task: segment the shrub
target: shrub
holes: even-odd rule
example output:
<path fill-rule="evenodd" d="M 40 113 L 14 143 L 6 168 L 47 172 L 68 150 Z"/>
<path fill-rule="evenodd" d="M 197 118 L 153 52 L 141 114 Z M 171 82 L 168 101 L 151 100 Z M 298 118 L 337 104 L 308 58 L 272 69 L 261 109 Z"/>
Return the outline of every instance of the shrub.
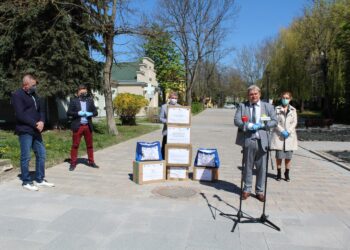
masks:
<path fill-rule="evenodd" d="M 122 93 L 117 95 L 115 99 L 113 100 L 113 104 L 116 111 L 116 113 L 120 118 L 122 122 L 122 125 L 136 125 L 136 115 L 141 109 L 142 108 L 148 105 L 148 100 L 146 100 L 143 96 L 134 94 L 126 93 Z"/>
<path fill-rule="evenodd" d="M 196 114 L 202 112 L 204 109 L 204 105 L 200 102 L 192 102 L 191 109 L 192 110 L 192 114 Z"/>

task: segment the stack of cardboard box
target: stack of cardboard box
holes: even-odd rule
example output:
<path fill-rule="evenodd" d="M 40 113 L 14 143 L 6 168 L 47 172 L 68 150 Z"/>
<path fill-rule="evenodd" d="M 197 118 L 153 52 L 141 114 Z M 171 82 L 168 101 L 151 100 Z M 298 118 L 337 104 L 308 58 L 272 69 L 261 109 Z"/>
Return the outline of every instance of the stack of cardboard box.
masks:
<path fill-rule="evenodd" d="M 190 142 L 191 118 L 191 108 L 186 106 L 168 106 L 167 115 L 167 143 L 165 147 L 165 157 L 167 172 L 167 180 L 187 180 L 189 173 L 189 167 L 191 166 L 192 156 L 192 146 Z"/>
<path fill-rule="evenodd" d="M 193 180 L 203 181 L 207 181 L 211 182 L 216 181 L 219 179 L 219 167 L 220 163 L 218 153 L 216 149 L 206 149 L 200 148 L 202 149 L 198 149 L 198 150 L 195 161 L 193 172 Z"/>
<path fill-rule="evenodd" d="M 138 184 L 144 184 L 148 183 L 161 182 L 165 181 L 166 177 L 166 166 L 164 160 L 154 160 L 159 158 L 161 159 L 160 154 L 160 143 L 156 142 L 157 145 L 153 146 L 154 143 L 150 143 L 151 152 L 153 151 L 152 157 L 149 156 L 144 158 L 137 156 L 141 155 L 136 149 L 137 153 L 136 159 L 133 163 L 133 181 Z M 141 146 L 142 151 L 142 156 L 144 156 L 145 152 Z M 159 151 L 159 154 L 155 153 L 153 153 L 158 151 Z M 152 160 L 146 160 L 150 158 Z"/>

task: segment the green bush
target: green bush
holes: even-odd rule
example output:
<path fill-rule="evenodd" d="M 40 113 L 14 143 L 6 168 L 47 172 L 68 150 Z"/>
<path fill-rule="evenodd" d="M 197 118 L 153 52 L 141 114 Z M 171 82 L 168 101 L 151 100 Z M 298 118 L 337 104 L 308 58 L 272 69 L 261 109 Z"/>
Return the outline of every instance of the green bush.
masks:
<path fill-rule="evenodd" d="M 134 94 L 126 93 L 122 93 L 117 95 L 115 99 L 113 101 L 114 108 L 116 109 L 116 113 L 120 118 L 122 122 L 122 125 L 136 125 L 136 115 L 141 109 L 142 108 L 148 105 L 148 100 L 146 100 L 143 96 Z"/>
<path fill-rule="evenodd" d="M 192 114 L 197 114 L 203 111 L 204 109 L 204 105 L 200 102 L 192 102 L 191 108 L 192 112 Z"/>

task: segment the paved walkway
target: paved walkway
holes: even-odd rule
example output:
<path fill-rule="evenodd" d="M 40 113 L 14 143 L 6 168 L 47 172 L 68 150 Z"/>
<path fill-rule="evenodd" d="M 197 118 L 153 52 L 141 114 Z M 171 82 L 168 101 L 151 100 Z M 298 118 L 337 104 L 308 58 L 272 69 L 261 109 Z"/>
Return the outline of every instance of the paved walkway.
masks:
<path fill-rule="evenodd" d="M 236 130 L 233 125 L 233 110 L 209 109 L 193 118 L 192 135 L 193 148 L 204 147 L 214 147 L 218 148 L 222 164 L 220 168 L 220 181 L 211 185 L 193 181 L 171 182 L 143 185 L 137 185 L 128 178 L 131 173 L 136 141 L 140 140 L 151 141 L 161 139 L 160 130 L 97 152 L 96 159 L 101 168 L 93 169 L 79 164 L 75 172 L 69 172 L 67 163 L 61 164 L 47 170 L 47 179 L 56 184 L 55 188 L 31 192 L 23 190 L 17 178 L 0 184 L 0 249 L 168 249 L 334 249 L 349 249 L 350 229 L 350 172 L 303 149 L 296 152 L 291 173 L 292 182 L 276 182 L 272 172 L 268 181 L 268 198 L 266 210 L 270 220 L 282 228 L 280 232 L 259 223 L 240 223 L 233 234 L 231 231 L 234 221 L 219 215 L 220 211 L 235 214 L 239 203 L 239 195 L 241 155 L 239 147 L 234 145 Z M 159 196 L 152 192 L 156 187 L 177 185 L 195 188 L 199 192 L 195 197 L 186 199 L 172 199 Z M 261 217 L 262 203 L 252 197 L 243 203 L 243 211 L 253 217 Z"/>

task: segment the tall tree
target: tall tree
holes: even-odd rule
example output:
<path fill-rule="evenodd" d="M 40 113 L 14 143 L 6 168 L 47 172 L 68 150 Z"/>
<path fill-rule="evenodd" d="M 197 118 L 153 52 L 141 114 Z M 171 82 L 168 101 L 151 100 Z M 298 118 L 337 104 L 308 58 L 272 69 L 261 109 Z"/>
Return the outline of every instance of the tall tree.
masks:
<path fill-rule="evenodd" d="M 83 27 L 86 21 L 80 8 L 75 0 L 67 1 L 76 4 L 69 6 L 60 4 L 53 1 L 45 0 L 41 1 L 27 0 L 19 0 L 15 1 L 5 0 L 0 3 L 0 83 L 2 87 L 0 96 L 9 96 L 12 91 L 18 87 L 24 73 L 31 73 L 35 75 L 40 79 L 40 83 L 38 87 L 41 95 L 48 97 L 49 102 L 55 107 L 55 97 L 64 97 L 76 91 L 76 86 L 80 83 L 85 83 L 89 84 L 91 88 L 98 88 L 100 81 L 100 68 L 99 64 L 92 60 L 89 55 L 89 47 L 93 42 L 92 33 L 88 33 Z M 57 118 L 57 108 L 52 108 L 49 113 Z"/>
<path fill-rule="evenodd" d="M 145 26 L 137 24 L 131 25 L 128 21 L 133 11 L 129 6 L 129 0 L 79 0 L 81 6 L 83 6 L 83 10 L 89 17 L 91 24 L 90 28 L 94 30 L 96 37 L 100 38 L 99 51 L 104 55 L 103 72 L 103 89 L 105 100 L 108 130 L 109 134 L 115 135 L 118 134 L 115 122 L 114 115 L 112 95 L 111 82 L 112 65 L 115 60 L 116 56 L 114 53 L 114 46 L 115 38 L 119 35 L 127 34 L 136 35 L 148 35 L 153 33 Z"/>
<path fill-rule="evenodd" d="M 177 91 L 181 90 L 181 83 L 184 79 L 184 71 L 183 66 L 180 61 L 181 57 L 173 41 L 172 41 L 170 33 L 166 31 L 155 23 L 151 29 L 158 35 L 154 36 L 147 37 L 143 45 L 144 55 L 154 60 L 155 65 L 155 69 L 157 73 L 157 80 L 161 88 L 163 97 L 162 102 L 165 103 L 166 97 L 166 93 L 170 90 Z"/>
<path fill-rule="evenodd" d="M 225 20 L 233 16 L 235 10 L 234 0 L 159 0 L 160 12 L 159 20 L 166 26 L 173 36 L 181 53 L 185 68 L 186 94 L 186 101 L 189 106 L 192 101 L 192 91 L 199 71 L 205 57 L 213 52 L 220 44 L 227 33 L 224 28 Z"/>

